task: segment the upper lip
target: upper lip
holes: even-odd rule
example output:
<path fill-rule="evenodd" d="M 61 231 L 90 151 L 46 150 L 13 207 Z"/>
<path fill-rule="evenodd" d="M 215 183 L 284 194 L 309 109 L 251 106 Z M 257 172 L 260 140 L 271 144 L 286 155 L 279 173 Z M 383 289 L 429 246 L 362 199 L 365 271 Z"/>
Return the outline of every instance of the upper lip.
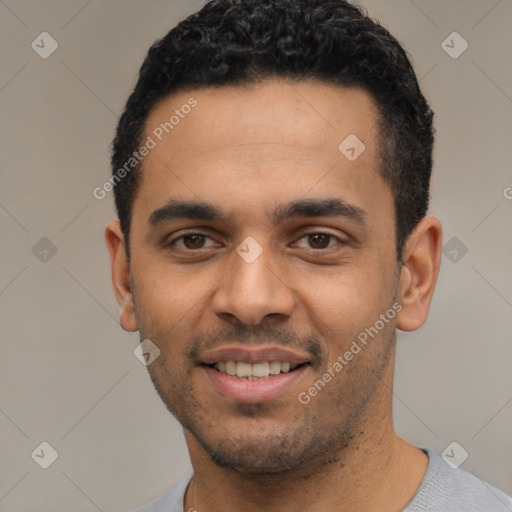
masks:
<path fill-rule="evenodd" d="M 235 345 L 226 345 L 216 349 L 210 350 L 201 355 L 199 359 L 202 364 L 210 365 L 222 361 L 227 361 L 244 362 L 254 364 L 269 361 L 273 361 L 288 362 L 293 365 L 297 365 L 309 362 L 309 357 L 303 353 L 287 348 L 276 346 L 259 346 L 255 347 Z"/>

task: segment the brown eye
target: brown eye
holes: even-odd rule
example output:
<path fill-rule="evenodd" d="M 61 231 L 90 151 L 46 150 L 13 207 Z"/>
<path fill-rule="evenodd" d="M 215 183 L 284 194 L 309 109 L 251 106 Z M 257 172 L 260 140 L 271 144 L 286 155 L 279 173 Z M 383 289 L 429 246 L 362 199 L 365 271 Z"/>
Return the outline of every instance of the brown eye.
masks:
<path fill-rule="evenodd" d="M 186 248 L 191 250 L 195 249 L 199 249 L 203 248 L 205 241 L 205 236 L 197 234 L 194 234 L 190 235 L 186 235 L 182 237 L 183 243 Z"/>
<path fill-rule="evenodd" d="M 324 249 L 328 247 L 331 239 L 331 235 L 322 233 L 316 233 L 308 235 L 308 242 L 311 248 L 316 249 Z"/>
<path fill-rule="evenodd" d="M 198 254 L 221 246 L 222 244 L 217 243 L 213 238 L 200 232 L 188 231 L 182 231 L 180 235 L 166 243 L 166 247 L 171 250 L 179 251 L 182 254 L 191 254 L 197 252 Z"/>

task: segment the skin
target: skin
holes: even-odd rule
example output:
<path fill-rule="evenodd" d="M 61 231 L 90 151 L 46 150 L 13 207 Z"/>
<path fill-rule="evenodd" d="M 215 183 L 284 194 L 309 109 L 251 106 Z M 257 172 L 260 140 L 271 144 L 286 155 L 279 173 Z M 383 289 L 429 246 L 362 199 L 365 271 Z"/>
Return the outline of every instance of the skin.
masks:
<path fill-rule="evenodd" d="M 426 319 L 439 269 L 441 249 L 441 225 L 435 217 L 424 217 L 407 240 L 400 266 L 395 253 L 395 218 L 391 189 L 378 173 L 377 107 L 366 92 L 323 83 L 268 80 L 258 84 L 180 91 L 155 106 L 146 124 L 146 136 L 193 95 L 199 104 L 145 158 L 138 192 L 133 203 L 130 236 L 131 259 L 128 264 L 123 236 L 118 221 L 109 222 L 105 234 L 112 262 L 113 285 L 120 306 L 122 327 L 152 340 L 162 353 L 148 368 L 159 395 L 183 426 L 195 475 L 186 492 L 184 510 L 233 511 L 317 511 L 329 509 L 348 511 L 400 511 L 410 502 L 427 469 L 427 455 L 394 434 L 391 410 L 396 328 L 409 331 L 419 328 Z M 241 403 L 221 396 L 211 384 L 200 362 L 202 353 L 230 342 L 249 347 L 279 345 L 307 354 L 310 363 L 286 393 L 268 401 Z M 402 310 L 306 405 L 297 399 L 349 349 L 352 341 L 398 302 Z M 275 224 L 272 211 L 295 200 L 339 199 L 364 212 L 359 220 L 348 216 L 292 217 Z M 229 214 L 225 220 L 174 219 L 151 225 L 151 214 L 173 200 L 207 201 Z M 364 153 L 351 162 L 337 148 L 350 133 L 365 143 Z M 261 255 L 249 265 L 235 250 L 247 237 L 253 237 L 263 249 Z M 205 237 L 178 239 L 187 228 Z M 332 237 L 306 236 L 321 232 Z"/>

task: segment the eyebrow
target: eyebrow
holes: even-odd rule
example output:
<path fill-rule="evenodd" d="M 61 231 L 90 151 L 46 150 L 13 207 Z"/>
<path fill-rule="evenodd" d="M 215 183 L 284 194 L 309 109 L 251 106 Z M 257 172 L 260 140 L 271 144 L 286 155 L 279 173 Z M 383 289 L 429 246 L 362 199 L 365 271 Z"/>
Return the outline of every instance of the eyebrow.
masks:
<path fill-rule="evenodd" d="M 345 217 L 358 223 L 362 224 L 367 214 L 365 210 L 357 206 L 351 204 L 339 198 L 323 198 L 317 199 L 297 200 L 277 207 L 272 216 L 272 219 L 275 224 L 279 224 L 290 218 L 337 217 Z"/>
<path fill-rule="evenodd" d="M 277 225 L 289 219 L 296 218 L 335 217 L 345 217 L 362 225 L 368 212 L 339 198 L 323 198 L 321 199 L 304 199 L 293 201 L 277 207 L 271 215 L 272 222 Z M 170 199 L 164 206 L 152 212 L 149 218 L 150 225 L 157 226 L 167 222 L 179 219 L 185 219 L 211 221 L 226 221 L 229 217 L 228 213 L 217 206 L 207 202 L 199 201 Z"/>
<path fill-rule="evenodd" d="M 164 206 L 152 212 L 149 218 L 149 222 L 152 226 L 156 226 L 172 220 L 182 219 L 203 220 L 207 221 L 226 220 L 228 216 L 219 208 L 212 204 L 201 201 L 189 201 L 170 199 Z"/>

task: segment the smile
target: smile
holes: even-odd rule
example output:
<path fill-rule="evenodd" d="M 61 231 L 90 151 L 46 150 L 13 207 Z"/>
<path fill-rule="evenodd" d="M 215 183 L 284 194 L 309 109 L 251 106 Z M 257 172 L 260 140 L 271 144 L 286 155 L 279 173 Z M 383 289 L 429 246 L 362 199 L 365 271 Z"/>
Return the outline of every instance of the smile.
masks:
<path fill-rule="evenodd" d="M 242 345 L 238 343 L 230 343 L 201 354 L 197 362 L 208 382 L 208 388 L 217 394 L 233 402 L 246 403 L 259 403 L 286 397 L 299 385 L 299 381 L 311 366 L 310 356 L 306 352 L 287 347 L 271 345 L 256 346 Z"/>
<path fill-rule="evenodd" d="M 289 361 L 280 361 L 276 360 L 256 363 L 254 364 L 229 360 L 227 361 L 220 361 L 210 366 L 219 372 L 235 377 L 248 380 L 255 380 L 266 379 L 273 375 L 278 375 L 282 373 L 286 373 L 293 371 L 301 365 L 296 364 L 292 365 Z"/>

